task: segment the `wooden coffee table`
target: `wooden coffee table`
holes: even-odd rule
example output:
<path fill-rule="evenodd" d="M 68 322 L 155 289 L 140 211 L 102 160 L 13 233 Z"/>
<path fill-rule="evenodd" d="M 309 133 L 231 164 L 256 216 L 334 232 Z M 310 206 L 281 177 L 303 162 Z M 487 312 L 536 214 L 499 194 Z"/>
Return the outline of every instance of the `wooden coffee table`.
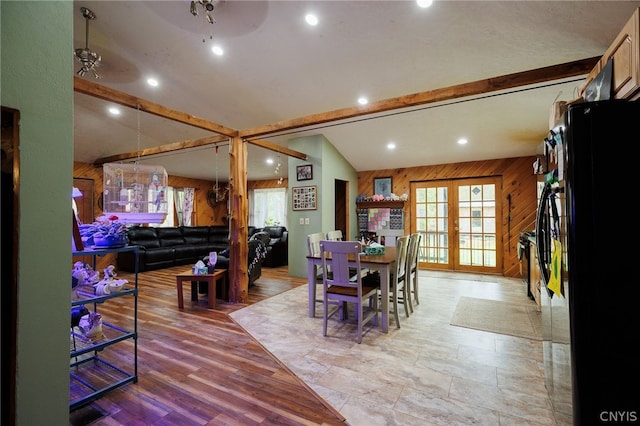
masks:
<path fill-rule="evenodd" d="M 197 275 L 190 272 L 190 271 L 176 276 L 177 291 L 178 297 L 178 306 L 180 309 L 184 309 L 183 286 L 183 281 L 189 281 L 192 283 L 191 288 L 191 301 L 198 301 L 198 282 L 207 282 L 208 286 L 208 308 L 213 309 L 215 308 L 216 298 L 216 283 L 221 280 L 221 290 L 223 299 L 227 300 L 227 290 L 226 283 L 227 269 L 218 269 L 220 270 L 215 270 L 213 274 L 205 274 Z"/>

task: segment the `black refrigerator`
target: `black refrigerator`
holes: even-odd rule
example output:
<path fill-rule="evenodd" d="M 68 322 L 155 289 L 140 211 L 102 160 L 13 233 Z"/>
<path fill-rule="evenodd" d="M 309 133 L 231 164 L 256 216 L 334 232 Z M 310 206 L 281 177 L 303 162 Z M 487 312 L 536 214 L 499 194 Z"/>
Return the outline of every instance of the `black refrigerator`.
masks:
<path fill-rule="evenodd" d="M 640 213 L 634 195 L 639 192 L 635 182 L 640 180 L 640 163 L 634 153 L 640 142 L 640 102 L 611 100 L 570 105 L 559 124 L 544 140 L 545 154 L 541 176 L 542 188 L 536 223 L 536 238 L 542 278 L 541 288 L 545 382 L 559 424 L 589 425 L 602 424 L 640 424 L 640 313 L 639 286 L 640 249 L 636 252 L 634 213 Z"/>

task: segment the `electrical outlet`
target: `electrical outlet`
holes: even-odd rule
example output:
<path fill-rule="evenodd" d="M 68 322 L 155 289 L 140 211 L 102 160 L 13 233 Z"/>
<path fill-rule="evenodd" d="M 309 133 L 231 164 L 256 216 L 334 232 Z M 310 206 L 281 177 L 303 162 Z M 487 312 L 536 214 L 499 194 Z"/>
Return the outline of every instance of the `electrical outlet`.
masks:
<path fill-rule="evenodd" d="M 302 225 L 304 225 L 304 218 L 301 217 L 299 220 L 299 224 Z"/>
<path fill-rule="evenodd" d="M 304 219 L 304 221 L 305 225 L 309 225 L 310 221 L 308 217 Z"/>

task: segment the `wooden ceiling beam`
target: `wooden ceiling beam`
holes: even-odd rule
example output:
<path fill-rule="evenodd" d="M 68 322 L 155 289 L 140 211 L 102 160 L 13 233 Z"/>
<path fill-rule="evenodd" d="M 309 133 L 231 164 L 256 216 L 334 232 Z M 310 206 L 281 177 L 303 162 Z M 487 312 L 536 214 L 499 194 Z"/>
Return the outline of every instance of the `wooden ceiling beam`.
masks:
<path fill-rule="evenodd" d="M 240 131 L 238 136 L 248 139 L 288 130 L 303 128 L 325 123 L 337 121 L 399 109 L 473 96 L 521 87 L 588 74 L 596 64 L 600 57 L 594 57 L 575 61 L 476 81 L 407 95 L 374 102 L 366 106 L 345 108 L 283 121 L 272 124 Z"/>
<path fill-rule="evenodd" d="M 308 157 L 306 154 L 282 146 L 265 140 L 256 139 L 250 140 L 244 139 L 247 143 L 262 147 L 269 150 L 284 154 L 285 155 L 296 158 L 306 161 Z"/>
<path fill-rule="evenodd" d="M 154 115 L 202 129 L 211 131 L 215 133 L 229 137 L 234 137 L 238 135 L 238 131 L 204 119 L 169 108 L 134 96 L 123 92 L 118 91 L 74 75 L 74 91 L 112 102 L 135 109 L 140 108 L 140 110 Z"/>
<path fill-rule="evenodd" d="M 134 151 L 101 158 L 97 159 L 93 164 L 99 166 L 106 163 L 126 161 L 127 160 L 145 157 L 172 152 L 201 147 L 209 145 L 217 145 L 221 143 L 229 142 L 229 137 L 221 135 L 213 136 L 183 141 L 145 149 L 138 151 Z"/>

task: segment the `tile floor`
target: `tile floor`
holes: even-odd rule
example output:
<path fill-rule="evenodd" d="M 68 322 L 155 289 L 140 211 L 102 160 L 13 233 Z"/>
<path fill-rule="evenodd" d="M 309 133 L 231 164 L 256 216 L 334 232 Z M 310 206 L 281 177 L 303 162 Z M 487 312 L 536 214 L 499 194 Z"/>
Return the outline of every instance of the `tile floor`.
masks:
<path fill-rule="evenodd" d="M 356 343 L 352 327 L 332 319 L 327 337 L 322 337 L 322 320 L 318 312 L 315 319 L 307 317 L 307 286 L 302 286 L 235 312 L 230 315 L 316 392 L 346 417 L 350 425 L 556 425 L 549 398 L 544 385 L 542 351 L 543 342 L 453 326 L 449 324 L 459 298 L 465 296 L 523 303 L 534 303 L 527 298 L 524 285 L 520 279 L 456 273 L 420 271 L 420 303 L 408 319 L 401 308 L 401 328 L 397 329 L 391 315 L 389 334 L 383 334 L 379 328 L 369 328 L 360 345 Z"/>

